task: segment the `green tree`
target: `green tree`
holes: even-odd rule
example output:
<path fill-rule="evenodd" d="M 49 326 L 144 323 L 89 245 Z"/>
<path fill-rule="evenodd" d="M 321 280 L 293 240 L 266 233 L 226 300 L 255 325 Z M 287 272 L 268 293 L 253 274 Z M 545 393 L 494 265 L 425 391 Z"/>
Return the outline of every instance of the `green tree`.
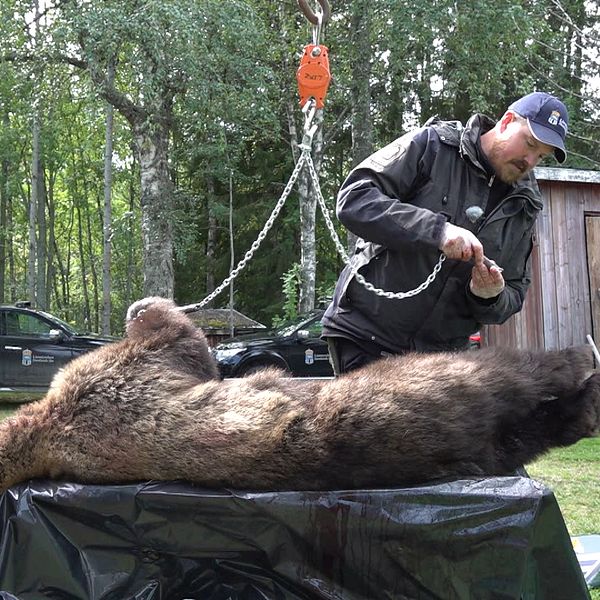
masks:
<path fill-rule="evenodd" d="M 200 3 L 193 0 L 130 2 L 106 0 L 98 3 L 74 2 L 61 4 L 60 11 L 62 28 L 58 28 L 55 39 L 57 50 L 65 53 L 70 64 L 86 69 L 101 95 L 121 113 L 130 125 L 141 176 L 141 199 L 144 263 L 144 294 L 156 294 L 172 297 L 174 292 L 173 257 L 173 226 L 175 197 L 169 164 L 169 147 L 177 113 L 176 102 L 195 106 L 195 118 L 205 119 L 205 110 L 215 104 L 223 108 L 228 99 L 252 83 L 254 93 L 258 95 L 261 85 L 256 67 L 261 36 L 260 27 L 245 4 L 233 1 L 209 1 Z M 246 68 L 240 70 L 239 52 L 247 52 Z M 116 76 L 112 82 L 108 74 L 109 64 L 116 64 Z M 79 52 L 67 54 L 76 39 Z"/>

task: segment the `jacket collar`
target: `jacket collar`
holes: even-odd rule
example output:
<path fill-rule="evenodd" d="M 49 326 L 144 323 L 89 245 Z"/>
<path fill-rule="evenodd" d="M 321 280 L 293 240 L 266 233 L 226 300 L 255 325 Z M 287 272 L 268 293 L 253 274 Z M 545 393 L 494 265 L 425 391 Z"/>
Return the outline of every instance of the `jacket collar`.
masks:
<path fill-rule="evenodd" d="M 480 170 L 487 173 L 479 158 L 477 150 L 477 143 L 481 136 L 483 134 L 490 130 L 494 127 L 495 123 L 492 119 L 482 114 L 474 114 L 467 122 L 461 133 L 459 145 L 459 150 L 462 157 L 467 159 Z"/>
<path fill-rule="evenodd" d="M 477 142 L 480 136 L 494 127 L 495 121 L 486 115 L 477 113 L 470 117 L 465 126 L 459 121 L 436 121 L 432 124 L 436 129 L 443 143 L 457 146 L 461 157 L 471 163 L 485 178 L 489 177 L 479 159 L 477 149 Z M 538 211 L 542 209 L 541 194 L 532 171 L 527 176 L 515 183 L 509 195 L 525 196 L 529 202 L 531 210 Z"/>

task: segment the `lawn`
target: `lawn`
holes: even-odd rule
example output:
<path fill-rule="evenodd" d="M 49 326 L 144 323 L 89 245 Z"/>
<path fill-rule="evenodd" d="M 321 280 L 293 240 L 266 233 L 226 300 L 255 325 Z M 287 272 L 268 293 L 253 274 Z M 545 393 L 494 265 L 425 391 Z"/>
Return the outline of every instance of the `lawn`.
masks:
<path fill-rule="evenodd" d="M 554 450 L 542 458 L 526 467 L 529 475 L 552 489 L 559 504 L 569 532 L 572 536 L 590 534 L 600 534 L 600 438 L 582 440 L 578 443 L 567 448 Z M 595 589 L 590 591 L 592 600 L 600 600 L 600 589 Z"/>
<path fill-rule="evenodd" d="M 527 471 L 531 477 L 543 483 L 553 490 L 559 504 L 569 532 L 572 536 L 590 534 L 600 534 L 600 438 L 583 440 L 568 448 L 554 450 L 535 462 L 527 466 Z M 18 408 L 19 404 L 0 404 L 0 420 L 10 415 Z M 591 590 L 591 600 L 600 600 L 600 589 Z"/>
<path fill-rule="evenodd" d="M 14 403 L 7 403 L 3 404 L 0 404 L 0 420 L 4 419 L 5 417 L 9 416 L 15 412 L 15 410 L 21 405 Z"/>

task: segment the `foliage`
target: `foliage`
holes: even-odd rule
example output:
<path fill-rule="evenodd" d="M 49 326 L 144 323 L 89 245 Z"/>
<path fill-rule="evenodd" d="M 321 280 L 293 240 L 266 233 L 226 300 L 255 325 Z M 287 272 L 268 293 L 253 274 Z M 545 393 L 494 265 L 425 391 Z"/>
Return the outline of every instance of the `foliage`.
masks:
<path fill-rule="evenodd" d="M 283 293 L 285 298 L 282 315 L 278 316 L 273 319 L 273 326 L 276 327 L 287 321 L 294 319 L 298 314 L 298 303 L 300 279 L 300 273 L 301 269 L 299 263 L 294 263 L 291 267 L 281 278 L 283 285 Z"/>
<path fill-rule="evenodd" d="M 144 116 L 147 128 L 168 130 L 168 170 L 175 192 L 163 205 L 173 232 L 175 299 L 181 303 L 198 302 L 226 277 L 254 242 L 290 177 L 294 164 L 291 123 L 301 132 L 302 120 L 294 76 L 303 46 L 312 41 L 312 30 L 292 0 L 275 4 L 266 0 L 99 0 L 75 0 L 43 4 L 35 38 L 33 1 L 5 0 L 0 8 L 0 200 L 0 245 L 4 239 L 3 301 L 22 300 L 27 292 L 29 205 L 31 197 L 32 120 L 35 112 L 40 120 L 48 231 L 37 228 L 38 241 L 50 249 L 48 269 L 49 309 L 82 328 L 95 329 L 99 323 L 101 288 L 104 121 L 106 101 L 105 75 L 112 60 L 116 65 L 116 88 L 124 105 Z M 332 19 L 323 29 L 321 41 L 329 47 L 333 77 L 324 112 L 325 151 L 320 173 L 322 191 L 332 211 L 337 190 L 353 163 L 354 98 L 366 98 L 365 116 L 377 148 L 434 115 L 465 120 L 475 110 L 497 118 L 511 100 L 536 88 L 556 93 L 568 104 L 571 116 L 568 167 L 599 168 L 598 136 L 600 53 L 600 3 L 581 0 L 502 0 L 495 2 L 482 0 L 415 2 L 341 0 L 333 5 Z M 116 113 L 113 162 L 112 283 L 113 331 L 120 332 L 126 306 L 142 293 L 142 168 L 133 149 L 132 112 Z M 235 308 L 264 323 L 291 310 L 294 265 L 299 261 L 299 208 L 295 190 L 268 235 L 233 285 Z M 328 295 L 342 266 L 321 217 L 317 215 L 317 294 Z M 355 89 L 359 70 L 368 77 L 368 95 L 360 96 Z M 229 301 L 224 293 L 215 303 L 223 306 Z M 172 112 L 161 110 L 172 98 Z"/>

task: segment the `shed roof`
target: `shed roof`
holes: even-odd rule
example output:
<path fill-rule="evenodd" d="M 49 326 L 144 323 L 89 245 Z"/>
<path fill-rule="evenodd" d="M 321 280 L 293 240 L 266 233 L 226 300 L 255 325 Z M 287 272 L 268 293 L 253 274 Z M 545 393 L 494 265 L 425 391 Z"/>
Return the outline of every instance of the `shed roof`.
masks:
<path fill-rule="evenodd" d="M 256 321 L 234 309 L 216 309 L 211 308 L 207 309 L 199 309 L 187 314 L 197 326 L 203 329 L 221 329 L 230 327 L 233 319 L 233 326 L 238 329 L 240 328 L 249 329 L 266 329 L 265 325 L 261 324 L 260 322 Z"/>
<path fill-rule="evenodd" d="M 600 183 L 600 171 L 592 170 L 574 169 L 564 168 L 536 167 L 534 170 L 535 177 L 539 180 L 560 181 L 586 183 Z"/>

